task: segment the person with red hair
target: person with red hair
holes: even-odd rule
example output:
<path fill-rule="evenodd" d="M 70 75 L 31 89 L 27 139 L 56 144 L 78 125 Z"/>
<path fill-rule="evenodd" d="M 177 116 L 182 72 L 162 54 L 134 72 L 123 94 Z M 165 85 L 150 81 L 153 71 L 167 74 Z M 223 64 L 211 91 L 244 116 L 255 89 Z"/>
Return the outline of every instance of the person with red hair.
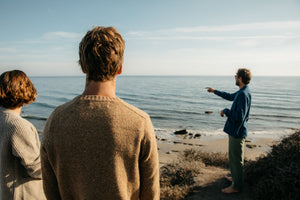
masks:
<path fill-rule="evenodd" d="M 40 143 L 37 131 L 32 124 L 20 116 L 22 106 L 35 101 L 37 94 L 35 87 L 25 73 L 19 70 L 15 70 L 4 72 L 0 77 L 0 153 L 0 199 L 7 200 L 16 199 L 45 200 L 46 198 L 43 190 L 40 155 Z"/>

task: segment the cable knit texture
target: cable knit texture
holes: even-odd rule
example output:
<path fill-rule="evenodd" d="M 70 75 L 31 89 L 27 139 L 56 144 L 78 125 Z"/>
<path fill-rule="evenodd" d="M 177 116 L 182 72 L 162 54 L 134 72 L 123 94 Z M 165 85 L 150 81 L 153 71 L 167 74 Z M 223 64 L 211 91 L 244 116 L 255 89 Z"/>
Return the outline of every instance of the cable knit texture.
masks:
<path fill-rule="evenodd" d="M 0 107 L 0 148 L 1 152 L 0 159 L 0 199 L 3 200 L 21 199 L 40 200 L 46 199 L 43 190 L 40 157 L 40 144 L 38 134 L 36 130 L 32 124 L 18 115 L 18 114 L 11 110 L 6 108 Z"/>
<path fill-rule="evenodd" d="M 44 180 L 44 187 L 46 195 L 49 200 L 56 200 L 60 199 L 67 200 L 93 200 L 97 199 L 114 200 L 135 200 L 139 199 L 144 200 L 159 200 L 159 172 L 157 146 L 153 128 L 150 118 L 146 113 L 126 103 L 122 99 L 88 95 L 86 96 L 78 96 L 71 101 L 55 109 L 47 121 L 44 132 L 41 151 L 42 159 L 42 168 Z"/>

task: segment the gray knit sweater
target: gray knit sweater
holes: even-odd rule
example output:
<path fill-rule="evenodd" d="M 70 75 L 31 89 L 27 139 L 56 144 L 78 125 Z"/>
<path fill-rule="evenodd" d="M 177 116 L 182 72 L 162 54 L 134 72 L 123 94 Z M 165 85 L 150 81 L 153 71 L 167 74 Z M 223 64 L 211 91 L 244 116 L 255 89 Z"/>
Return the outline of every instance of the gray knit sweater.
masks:
<path fill-rule="evenodd" d="M 79 96 L 67 103 L 55 109 L 47 121 L 43 135 L 41 152 L 42 160 L 42 169 L 44 181 L 44 187 L 46 195 L 49 200 L 95 200 L 99 199 L 108 200 L 158 200 L 160 191 L 159 182 L 159 171 L 157 147 L 153 127 L 149 116 L 144 112 L 126 103 L 122 100 L 118 98 L 111 98 L 91 95 L 89 96 Z"/>
<path fill-rule="evenodd" d="M 0 160 L 0 199 L 3 200 L 20 199 L 41 200 L 46 199 L 42 188 L 40 154 L 40 144 L 38 134 L 36 130 L 32 124 L 18 115 L 18 114 L 11 110 L 6 108 L 0 107 L 0 153 L 1 151 Z"/>

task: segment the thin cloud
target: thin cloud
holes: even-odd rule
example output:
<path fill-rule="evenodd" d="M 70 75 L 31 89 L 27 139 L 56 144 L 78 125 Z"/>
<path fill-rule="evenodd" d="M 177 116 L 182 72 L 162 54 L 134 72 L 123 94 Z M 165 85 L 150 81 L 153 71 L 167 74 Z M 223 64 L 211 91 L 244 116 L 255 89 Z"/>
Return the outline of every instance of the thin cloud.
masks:
<path fill-rule="evenodd" d="M 261 22 L 257 23 L 239 24 L 234 25 L 214 26 L 201 26 L 184 28 L 180 28 L 172 29 L 165 31 L 163 30 L 158 32 L 170 32 L 185 33 L 206 32 L 217 32 L 244 31 L 265 30 L 288 30 L 293 29 L 300 30 L 300 21 L 274 21 L 272 22 Z"/>
<path fill-rule="evenodd" d="M 294 39 L 300 37 L 300 21 L 274 21 L 272 22 L 251 23 L 245 24 L 228 25 L 216 26 L 206 26 L 188 27 L 169 29 L 160 30 L 152 31 L 132 31 L 127 33 L 126 36 L 129 39 L 137 39 L 160 40 L 225 40 L 232 39 L 230 40 L 251 39 Z M 240 36 L 239 34 L 244 31 L 247 31 L 248 36 Z M 219 35 L 217 36 L 206 36 L 207 34 L 212 35 Z M 225 35 L 231 34 L 229 36 L 223 36 Z M 220 32 L 223 35 L 219 36 Z M 272 34 L 269 33 L 272 32 Z"/>
<path fill-rule="evenodd" d="M 67 39 L 77 39 L 81 37 L 81 34 L 73 32 L 64 32 L 60 31 L 62 32 L 49 32 L 45 34 L 44 34 L 43 38 L 46 39 L 56 39 L 60 38 Z"/>
<path fill-rule="evenodd" d="M 214 41 L 221 40 L 236 40 L 255 39 L 296 39 L 300 38 L 300 35 L 264 35 L 260 36 L 215 36 L 211 37 L 207 36 L 198 36 L 200 37 L 194 36 L 171 36 L 167 37 L 161 36 L 146 36 L 138 38 L 133 38 L 135 39 L 139 39 L 156 40 L 216 40 Z M 128 39 L 133 39 L 129 37 Z"/>
<path fill-rule="evenodd" d="M 38 44 L 58 42 L 61 44 L 61 40 L 76 41 L 81 39 L 82 35 L 81 33 L 69 32 L 65 32 L 61 31 L 59 32 L 49 32 L 44 34 L 37 38 L 32 38 L 21 41 L 17 41 L 17 40 L 1 42 L 3 46 L 4 45 L 8 45 L 14 44 L 12 45 L 33 44 Z"/>
<path fill-rule="evenodd" d="M 12 47 L 3 47 L 5 48 L 0 48 L 0 52 L 5 53 L 16 53 L 17 51 L 17 49 Z"/>

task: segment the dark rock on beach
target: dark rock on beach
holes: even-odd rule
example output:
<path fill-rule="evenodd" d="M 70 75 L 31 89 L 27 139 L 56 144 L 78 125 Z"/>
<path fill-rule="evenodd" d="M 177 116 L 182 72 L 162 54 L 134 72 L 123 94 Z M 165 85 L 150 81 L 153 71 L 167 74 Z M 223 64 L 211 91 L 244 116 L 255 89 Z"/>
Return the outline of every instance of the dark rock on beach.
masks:
<path fill-rule="evenodd" d="M 172 143 L 177 144 L 181 144 L 183 142 L 175 141 Z"/>
<path fill-rule="evenodd" d="M 188 133 L 186 129 L 182 129 L 182 130 L 175 131 L 174 134 L 179 135 L 183 135 Z"/>
<path fill-rule="evenodd" d="M 251 149 L 257 147 L 257 145 L 253 144 L 246 144 L 246 147 L 251 148 Z"/>

